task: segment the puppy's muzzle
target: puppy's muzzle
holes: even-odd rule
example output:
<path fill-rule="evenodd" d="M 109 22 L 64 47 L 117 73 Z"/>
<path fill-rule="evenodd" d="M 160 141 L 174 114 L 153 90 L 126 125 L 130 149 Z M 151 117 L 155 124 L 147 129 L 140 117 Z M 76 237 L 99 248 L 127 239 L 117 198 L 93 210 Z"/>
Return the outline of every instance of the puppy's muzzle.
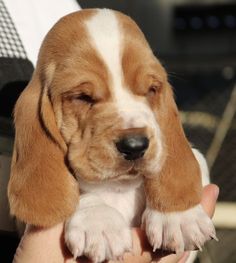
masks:
<path fill-rule="evenodd" d="M 145 153 L 149 146 L 149 140 L 146 136 L 140 135 L 129 135 L 122 137 L 117 143 L 116 141 L 116 146 L 117 150 L 121 153 L 126 160 L 135 160 L 141 158 Z"/>

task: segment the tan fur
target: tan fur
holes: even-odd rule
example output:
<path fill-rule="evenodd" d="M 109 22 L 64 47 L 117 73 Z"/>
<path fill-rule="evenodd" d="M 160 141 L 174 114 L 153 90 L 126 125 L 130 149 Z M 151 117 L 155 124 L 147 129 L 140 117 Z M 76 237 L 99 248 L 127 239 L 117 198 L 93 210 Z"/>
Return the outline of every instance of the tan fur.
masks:
<path fill-rule="evenodd" d="M 25 90 L 21 95 L 15 108 L 15 120 L 16 134 L 10 181 L 9 180 L 8 192 L 11 214 L 23 221 L 30 224 L 47 227 L 63 221 L 73 213 L 78 202 L 78 186 L 65 163 L 65 156 L 67 147 L 57 127 L 51 103 L 48 97 L 49 92 L 47 85 L 51 85 L 52 75 L 54 72 L 54 63 L 58 67 L 64 67 L 58 62 L 63 61 L 63 57 L 68 50 L 66 45 L 62 44 L 67 41 L 66 36 L 67 31 L 61 32 L 67 28 L 71 28 L 71 17 L 65 17 L 58 23 L 64 25 L 61 29 L 58 25 L 58 31 L 51 30 L 48 34 L 41 48 L 38 63 L 33 78 Z M 92 15 L 93 11 L 82 12 L 81 17 Z M 83 37 L 83 29 L 80 25 L 80 36 L 73 37 Z M 64 41 L 60 41 L 63 35 L 65 37 Z M 56 43 L 57 48 L 53 48 Z M 75 28 L 76 24 L 72 23 Z M 72 36 L 71 42 L 74 40 Z"/>
<path fill-rule="evenodd" d="M 201 181 L 200 169 L 189 144 L 184 134 L 180 120 L 179 114 L 173 98 L 173 93 L 168 83 L 164 88 L 163 86 L 164 91 L 160 100 L 161 100 L 159 108 L 157 112 L 157 119 L 164 134 L 164 139 L 167 155 L 164 165 L 160 173 L 153 178 L 152 179 L 146 178 L 145 183 L 146 194 L 148 202 L 151 207 L 163 212 L 182 211 L 194 206 L 200 203 L 202 190 Z"/>
<path fill-rule="evenodd" d="M 74 175 L 85 180 L 94 181 L 131 177 L 142 175 L 146 176 L 145 180 L 146 196 L 150 206 L 164 212 L 188 209 L 199 202 L 201 193 L 199 168 L 183 132 L 177 110 L 165 71 L 158 60 L 154 56 L 142 33 L 134 22 L 128 17 L 116 12 L 117 17 L 124 36 L 123 43 L 122 66 L 124 74 L 124 84 L 138 100 L 144 101 L 154 111 L 161 130 L 165 147 L 160 165 L 164 167 L 159 174 L 145 173 L 149 160 L 154 159 L 156 144 L 154 140 L 150 140 L 150 146 L 144 157 L 133 164 L 125 160 L 117 151 L 114 144 L 121 136 L 131 132 L 122 128 L 122 120 L 119 116 L 112 100 L 112 90 L 110 74 L 104 62 L 98 53 L 87 33 L 84 22 L 97 12 L 95 10 L 84 10 L 64 17 L 51 29 L 42 45 L 37 66 L 32 80 L 20 97 L 15 108 L 15 116 L 16 136 L 11 175 L 8 192 L 11 209 L 11 213 L 23 221 L 34 225 L 49 226 L 64 220 L 72 213 L 78 201 L 78 185 L 68 170 L 73 170 Z M 95 101 L 94 105 L 79 100 L 78 96 L 84 93 L 91 96 Z M 147 128 L 141 129 L 149 138 L 153 138 L 152 130 Z"/>
<path fill-rule="evenodd" d="M 63 150 L 66 146 L 61 144 L 62 140 L 58 132 L 52 111 L 50 103 L 46 97 L 42 97 L 43 103 L 43 107 L 40 103 L 40 94 L 43 89 L 36 75 L 20 97 L 15 108 L 15 119 L 16 131 L 14 152 L 14 156 L 12 162 L 11 174 L 8 191 L 11 213 L 19 218 L 20 220 L 30 224 L 42 226 L 50 226 L 55 224 L 64 220 L 73 212 L 78 201 L 78 188 L 73 177 L 70 174 L 64 162 L 64 158 L 65 154 Z M 38 120 L 44 115 L 48 122 L 42 120 L 43 124 Z"/>

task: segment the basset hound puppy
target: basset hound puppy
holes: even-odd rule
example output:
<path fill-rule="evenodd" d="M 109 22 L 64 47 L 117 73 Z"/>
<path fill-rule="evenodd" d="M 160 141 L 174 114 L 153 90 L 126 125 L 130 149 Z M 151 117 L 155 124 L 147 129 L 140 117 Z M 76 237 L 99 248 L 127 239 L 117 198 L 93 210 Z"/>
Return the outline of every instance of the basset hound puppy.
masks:
<path fill-rule="evenodd" d="M 165 70 L 152 52 L 143 34 L 133 20 L 127 16 L 118 12 L 106 9 L 87 9 L 63 17 L 48 33 L 41 47 L 37 65 L 31 81 L 19 98 L 15 108 L 16 135 L 8 193 L 11 213 L 26 223 L 46 227 L 65 221 L 65 240 L 74 257 L 85 255 L 96 262 L 117 258 L 132 247 L 130 227 L 142 225 L 154 250 L 161 248 L 177 252 L 199 248 L 209 239 L 216 238 L 213 224 L 200 205 L 202 189 L 201 176 L 206 172 L 204 159 L 198 151 L 192 149 L 184 134 L 170 84 Z"/>

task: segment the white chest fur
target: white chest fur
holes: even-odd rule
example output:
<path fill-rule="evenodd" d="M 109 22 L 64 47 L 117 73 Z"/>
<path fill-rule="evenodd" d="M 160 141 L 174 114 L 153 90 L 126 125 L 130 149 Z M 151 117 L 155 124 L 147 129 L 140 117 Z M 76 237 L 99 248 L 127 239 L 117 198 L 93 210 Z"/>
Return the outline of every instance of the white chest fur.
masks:
<path fill-rule="evenodd" d="M 135 179 L 130 180 L 107 182 L 99 184 L 91 184 L 80 180 L 80 187 L 82 194 L 81 199 L 85 193 L 87 197 L 90 194 L 95 196 L 99 199 L 105 204 L 111 207 L 116 209 L 123 217 L 128 225 L 133 227 L 136 226 L 140 226 L 141 222 L 141 217 L 143 212 L 145 208 L 145 198 L 144 193 L 143 182 L 140 177 Z"/>

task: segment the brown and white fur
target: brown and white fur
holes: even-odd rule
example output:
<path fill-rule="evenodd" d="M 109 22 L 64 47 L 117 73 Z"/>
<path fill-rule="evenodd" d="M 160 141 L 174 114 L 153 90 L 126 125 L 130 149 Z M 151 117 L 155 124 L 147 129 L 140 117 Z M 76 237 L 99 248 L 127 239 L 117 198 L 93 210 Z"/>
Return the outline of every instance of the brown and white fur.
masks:
<path fill-rule="evenodd" d="M 65 240 L 74 257 L 85 255 L 97 262 L 120 257 L 126 251 L 131 249 L 132 244 L 130 227 L 142 225 L 154 250 L 161 248 L 178 252 L 199 248 L 208 240 L 216 236 L 213 224 L 200 205 L 202 187 L 201 176 L 207 172 L 204 159 L 196 150 L 192 150 L 184 134 L 165 70 L 152 52 L 141 31 L 130 18 L 118 12 L 105 9 L 90 9 L 71 14 L 61 19 L 51 30 L 46 37 L 41 48 L 37 66 L 31 81 L 18 100 L 15 110 L 16 137 L 9 188 L 9 200 L 12 214 L 27 223 L 47 227 L 65 220 Z M 149 144 L 143 156 L 134 160 L 127 160 L 117 149 L 116 144 L 124 136 L 142 135 L 149 139 Z"/>

